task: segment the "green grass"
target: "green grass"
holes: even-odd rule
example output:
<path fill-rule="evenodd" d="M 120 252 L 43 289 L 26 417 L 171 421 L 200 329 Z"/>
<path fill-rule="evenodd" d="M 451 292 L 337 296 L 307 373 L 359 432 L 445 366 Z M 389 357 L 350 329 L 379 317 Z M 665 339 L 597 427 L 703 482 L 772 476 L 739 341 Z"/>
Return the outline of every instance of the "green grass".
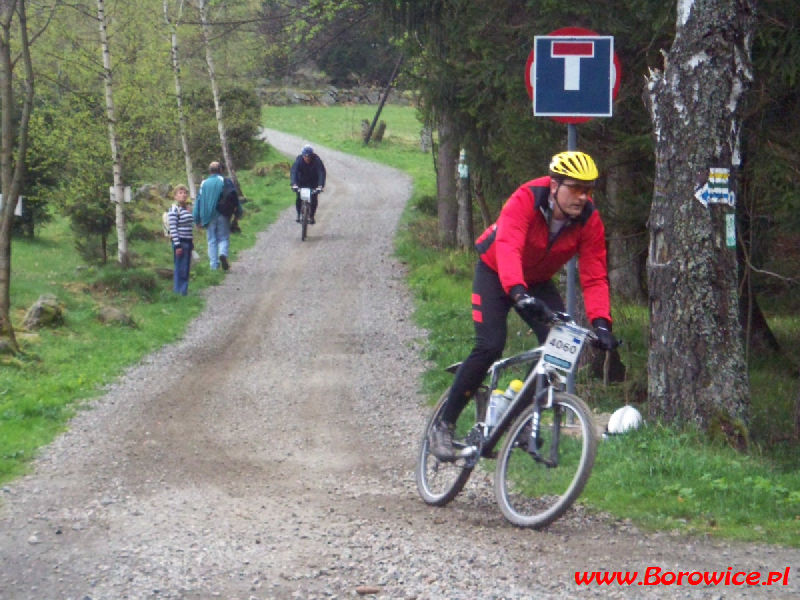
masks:
<path fill-rule="evenodd" d="M 650 425 L 638 431 L 601 442 L 593 474 L 579 501 L 589 508 L 632 520 L 643 528 L 781 544 L 800 547 L 800 473 L 796 469 L 800 456 L 797 445 L 789 440 L 794 404 L 798 391 L 797 366 L 785 359 L 751 356 L 752 422 L 751 432 L 754 442 L 748 455 L 710 443 L 700 433 Z M 263 110 L 265 126 L 294 133 L 311 141 L 403 169 L 414 177 L 414 190 L 396 241 L 397 256 L 409 267 L 408 282 L 415 296 L 415 318 L 429 333 L 425 356 L 436 365 L 424 375 L 422 384 L 432 403 L 453 380 L 442 368 L 464 358 L 472 346 L 473 334 L 468 301 L 475 258 L 474 253 L 442 249 L 437 243 L 434 196 L 435 184 L 430 154 L 421 154 L 418 143 L 420 127 L 413 109 L 388 106 L 381 118 L 387 121 L 387 134 L 382 144 L 365 147 L 360 139 L 360 119 L 373 119 L 374 107 L 268 107 Z M 615 333 L 626 341 L 620 352 L 627 369 L 626 382 L 605 387 L 582 371 L 577 378 L 577 392 L 596 410 L 610 411 L 627 402 L 643 402 L 646 398 L 648 320 L 647 307 L 614 302 Z M 777 315 L 769 321 L 786 348 L 791 347 L 800 332 L 800 321 L 791 310 Z M 512 313 L 509 323 L 508 355 L 532 346 L 535 341 L 525 325 Z"/>
<path fill-rule="evenodd" d="M 66 224 L 57 220 L 32 241 L 14 240 L 12 292 L 15 325 L 21 323 L 24 310 L 43 292 L 55 293 L 67 307 L 66 327 L 22 339 L 25 355 L 0 367 L 0 482 L 22 473 L 38 447 L 49 442 L 84 398 L 90 397 L 144 354 L 178 337 L 203 306 L 202 288 L 219 283 L 224 275 L 209 270 L 205 258 L 194 265 L 189 297 L 173 296 L 170 281 L 160 281 L 154 290 L 147 276 L 153 266 L 170 267 L 172 258 L 163 237 L 133 242 L 136 264 L 132 278 L 113 266 L 81 268 Z M 697 432 L 670 429 L 651 424 L 637 432 L 602 441 L 593 474 L 579 502 L 592 509 L 631 519 L 642 527 L 800 547 L 800 450 L 789 437 L 797 391 L 796 366 L 786 359 L 752 356 L 753 447 L 748 455 L 709 443 Z M 475 254 L 438 247 L 433 197 L 435 188 L 431 156 L 419 150 L 420 125 L 412 108 L 386 106 L 381 117 L 388 125 L 383 142 L 365 147 L 360 138 L 360 120 L 373 120 L 375 107 L 354 107 L 266 107 L 263 112 L 263 124 L 330 147 L 403 169 L 414 178 L 414 189 L 396 241 L 397 256 L 408 266 L 408 282 L 415 297 L 415 318 L 429 333 L 425 353 L 433 365 L 421 384 L 433 402 L 453 378 L 441 369 L 464 358 L 471 348 L 473 334 L 468 303 Z M 648 319 L 645 307 L 614 303 L 615 332 L 627 342 L 620 353 L 627 368 L 627 382 L 606 387 L 581 372 L 577 380 L 578 393 L 595 409 L 611 410 L 627 402 L 643 401 L 646 394 Z M 252 244 L 257 234 L 294 200 L 286 191 L 287 159 L 271 152 L 257 167 L 279 164 L 269 177 L 258 177 L 252 172 L 238 174 L 249 200 L 243 234 L 232 239 L 233 255 Z M 138 329 L 102 326 L 94 319 L 94 308 L 100 300 L 129 308 L 138 324 Z M 785 347 L 790 348 L 800 332 L 800 319 L 791 311 L 775 311 L 769 322 Z M 509 323 L 508 354 L 533 345 L 533 337 L 514 314 Z M 103 297 L 95 291 L 105 283 L 114 292 Z M 160 214 L 153 214 L 152 229 L 158 231 Z M 197 239 L 198 252 L 204 256 L 205 241 Z"/>
<path fill-rule="evenodd" d="M 134 257 L 134 268 L 122 270 L 115 265 L 116 240 L 109 242 L 110 261 L 106 266 L 87 266 L 79 259 L 67 221 L 58 218 L 38 232 L 34 239 L 17 238 L 13 240 L 11 297 L 12 317 L 23 353 L 0 363 L 0 483 L 23 473 L 38 448 L 52 440 L 63 428 L 82 400 L 93 396 L 143 356 L 180 337 L 188 324 L 204 307 L 203 289 L 221 282 L 225 274 L 209 269 L 204 234 L 195 234 L 196 249 L 201 258 L 193 262 L 189 294 L 184 298 L 172 293 L 172 280 L 157 277 L 155 268 L 172 269 L 172 256 L 169 243 L 161 234 L 161 210 L 152 210 L 152 214 L 139 224 L 153 233 L 130 241 L 129 249 Z M 238 174 L 247 199 L 241 234 L 231 236 L 231 256 L 234 261 L 239 252 L 253 245 L 256 235 L 275 219 L 277 215 L 295 200 L 287 190 L 288 164 L 286 158 L 273 151 L 266 151 L 257 167 L 273 165 L 270 176 L 258 177 L 251 171 Z M 55 294 L 64 309 L 65 324 L 59 328 L 25 332 L 20 330 L 26 309 L 43 293 Z M 100 305 L 116 306 L 131 314 L 136 327 L 101 324 L 95 315 Z"/>
<path fill-rule="evenodd" d="M 304 137 L 311 142 L 393 166 L 406 172 L 414 177 L 418 195 L 433 194 L 435 190 L 435 183 L 430 177 L 433 166 L 430 154 L 420 152 L 420 132 L 422 127 L 416 117 L 414 108 L 385 105 L 378 120 L 388 123 L 382 143 L 371 142 L 369 146 L 365 146 L 361 137 L 361 121 L 365 119 L 371 123 L 375 115 L 376 107 L 364 105 L 347 106 L 317 107 L 304 106 L 290 107 L 264 107 L 262 111 L 262 122 L 265 127 Z"/>
<path fill-rule="evenodd" d="M 778 469 L 763 457 L 738 453 L 728 447 L 711 447 L 696 433 L 680 432 L 657 426 L 650 426 L 645 429 L 609 439 L 602 443 L 592 476 L 580 502 L 618 514 L 633 517 L 641 526 L 652 529 L 671 529 L 700 534 L 718 535 L 726 538 L 800 546 L 800 474 L 796 469 L 786 470 Z"/>

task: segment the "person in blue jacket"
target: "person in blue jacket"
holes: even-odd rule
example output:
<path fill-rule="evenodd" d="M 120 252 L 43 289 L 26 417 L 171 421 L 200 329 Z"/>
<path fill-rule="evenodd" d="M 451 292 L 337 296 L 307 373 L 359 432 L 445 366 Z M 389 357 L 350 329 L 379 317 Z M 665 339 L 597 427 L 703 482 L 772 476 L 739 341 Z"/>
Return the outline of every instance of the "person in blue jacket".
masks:
<path fill-rule="evenodd" d="M 230 233 L 231 231 L 230 218 L 219 213 L 216 208 L 223 189 L 224 181 L 220 162 L 214 161 L 209 164 L 209 176 L 202 181 L 192 212 L 194 223 L 199 227 L 206 228 L 209 260 L 212 271 L 218 269 L 221 263 L 223 270 L 228 270 L 229 266 L 228 258 Z"/>
<path fill-rule="evenodd" d="M 310 145 L 305 144 L 291 167 L 291 187 L 296 193 L 296 205 L 297 219 L 298 223 L 300 219 L 301 202 L 299 188 L 308 188 L 312 189 L 311 202 L 311 215 L 310 224 L 315 224 L 315 215 L 317 210 L 319 193 L 323 190 L 326 178 L 326 171 L 323 162 Z"/>

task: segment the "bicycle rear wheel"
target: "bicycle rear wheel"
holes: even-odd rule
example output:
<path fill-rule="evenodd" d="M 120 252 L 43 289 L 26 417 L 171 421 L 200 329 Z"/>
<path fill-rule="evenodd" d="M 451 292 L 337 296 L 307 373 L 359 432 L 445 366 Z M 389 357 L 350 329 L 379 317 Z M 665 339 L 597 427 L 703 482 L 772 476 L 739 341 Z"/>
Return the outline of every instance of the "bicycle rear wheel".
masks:
<path fill-rule="evenodd" d="M 552 407 L 541 411 L 538 440 L 532 438 L 533 407 L 526 409 L 513 423 L 507 434 L 497 462 L 495 476 L 495 496 L 503 515 L 513 524 L 521 527 L 542 528 L 559 518 L 580 495 L 591 473 L 597 449 L 597 435 L 590 410 L 580 398 L 567 393 L 555 393 Z"/>
<path fill-rule="evenodd" d="M 310 206 L 308 202 L 303 201 L 301 211 L 301 241 L 305 240 L 307 236 L 307 231 L 309 220 L 309 216 Z"/>
<path fill-rule="evenodd" d="M 450 502 L 463 488 L 469 478 L 474 467 L 474 460 L 469 467 L 466 459 L 459 459 L 453 462 L 441 461 L 430 453 L 429 434 L 433 427 L 439 420 L 449 393 L 449 387 L 438 401 L 427 423 L 421 440 L 415 474 L 418 491 L 423 500 L 429 505 L 442 506 Z M 470 400 L 464 408 L 457 421 L 454 443 L 457 446 L 466 446 L 464 438 L 472 431 L 475 424 L 475 400 Z"/>

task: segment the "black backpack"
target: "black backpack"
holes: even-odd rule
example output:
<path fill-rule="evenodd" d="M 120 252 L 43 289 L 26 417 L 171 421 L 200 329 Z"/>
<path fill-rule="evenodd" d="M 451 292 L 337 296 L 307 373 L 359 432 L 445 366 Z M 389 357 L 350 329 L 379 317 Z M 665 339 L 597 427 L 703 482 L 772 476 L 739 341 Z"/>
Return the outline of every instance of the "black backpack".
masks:
<path fill-rule="evenodd" d="M 217 211 L 225 217 L 231 217 L 236 211 L 239 204 L 238 197 L 235 185 L 230 178 L 224 178 L 223 188 L 217 204 Z"/>

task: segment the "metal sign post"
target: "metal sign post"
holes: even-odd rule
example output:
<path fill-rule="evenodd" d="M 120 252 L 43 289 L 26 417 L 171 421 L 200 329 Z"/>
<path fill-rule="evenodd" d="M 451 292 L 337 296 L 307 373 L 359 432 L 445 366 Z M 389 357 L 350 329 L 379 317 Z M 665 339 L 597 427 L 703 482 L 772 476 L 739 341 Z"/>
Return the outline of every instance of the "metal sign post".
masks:
<path fill-rule="evenodd" d="M 566 309 L 569 314 L 574 316 L 577 309 L 577 295 L 576 290 L 577 268 L 577 257 L 572 257 L 567 264 L 567 281 L 566 290 L 567 296 Z M 577 150 L 577 126 L 570 122 L 567 126 L 567 150 L 572 151 Z M 574 376 L 574 371 L 568 374 L 567 389 L 569 393 L 574 393 L 575 389 Z"/>
<path fill-rule="evenodd" d="M 548 117 L 567 124 L 567 151 L 577 151 L 577 123 L 586 122 L 592 118 L 612 116 L 613 101 L 618 94 L 621 75 L 620 63 L 614 51 L 613 37 L 600 35 L 588 29 L 569 27 L 554 31 L 546 36 L 535 36 L 533 48 L 528 58 L 525 74 L 526 86 L 533 105 L 533 115 Z M 574 315 L 577 309 L 576 281 L 577 277 L 577 260 L 574 256 L 567 264 L 566 307 L 568 313 Z M 567 391 L 574 394 L 575 388 L 574 375 L 570 373 L 567 383 Z"/>

